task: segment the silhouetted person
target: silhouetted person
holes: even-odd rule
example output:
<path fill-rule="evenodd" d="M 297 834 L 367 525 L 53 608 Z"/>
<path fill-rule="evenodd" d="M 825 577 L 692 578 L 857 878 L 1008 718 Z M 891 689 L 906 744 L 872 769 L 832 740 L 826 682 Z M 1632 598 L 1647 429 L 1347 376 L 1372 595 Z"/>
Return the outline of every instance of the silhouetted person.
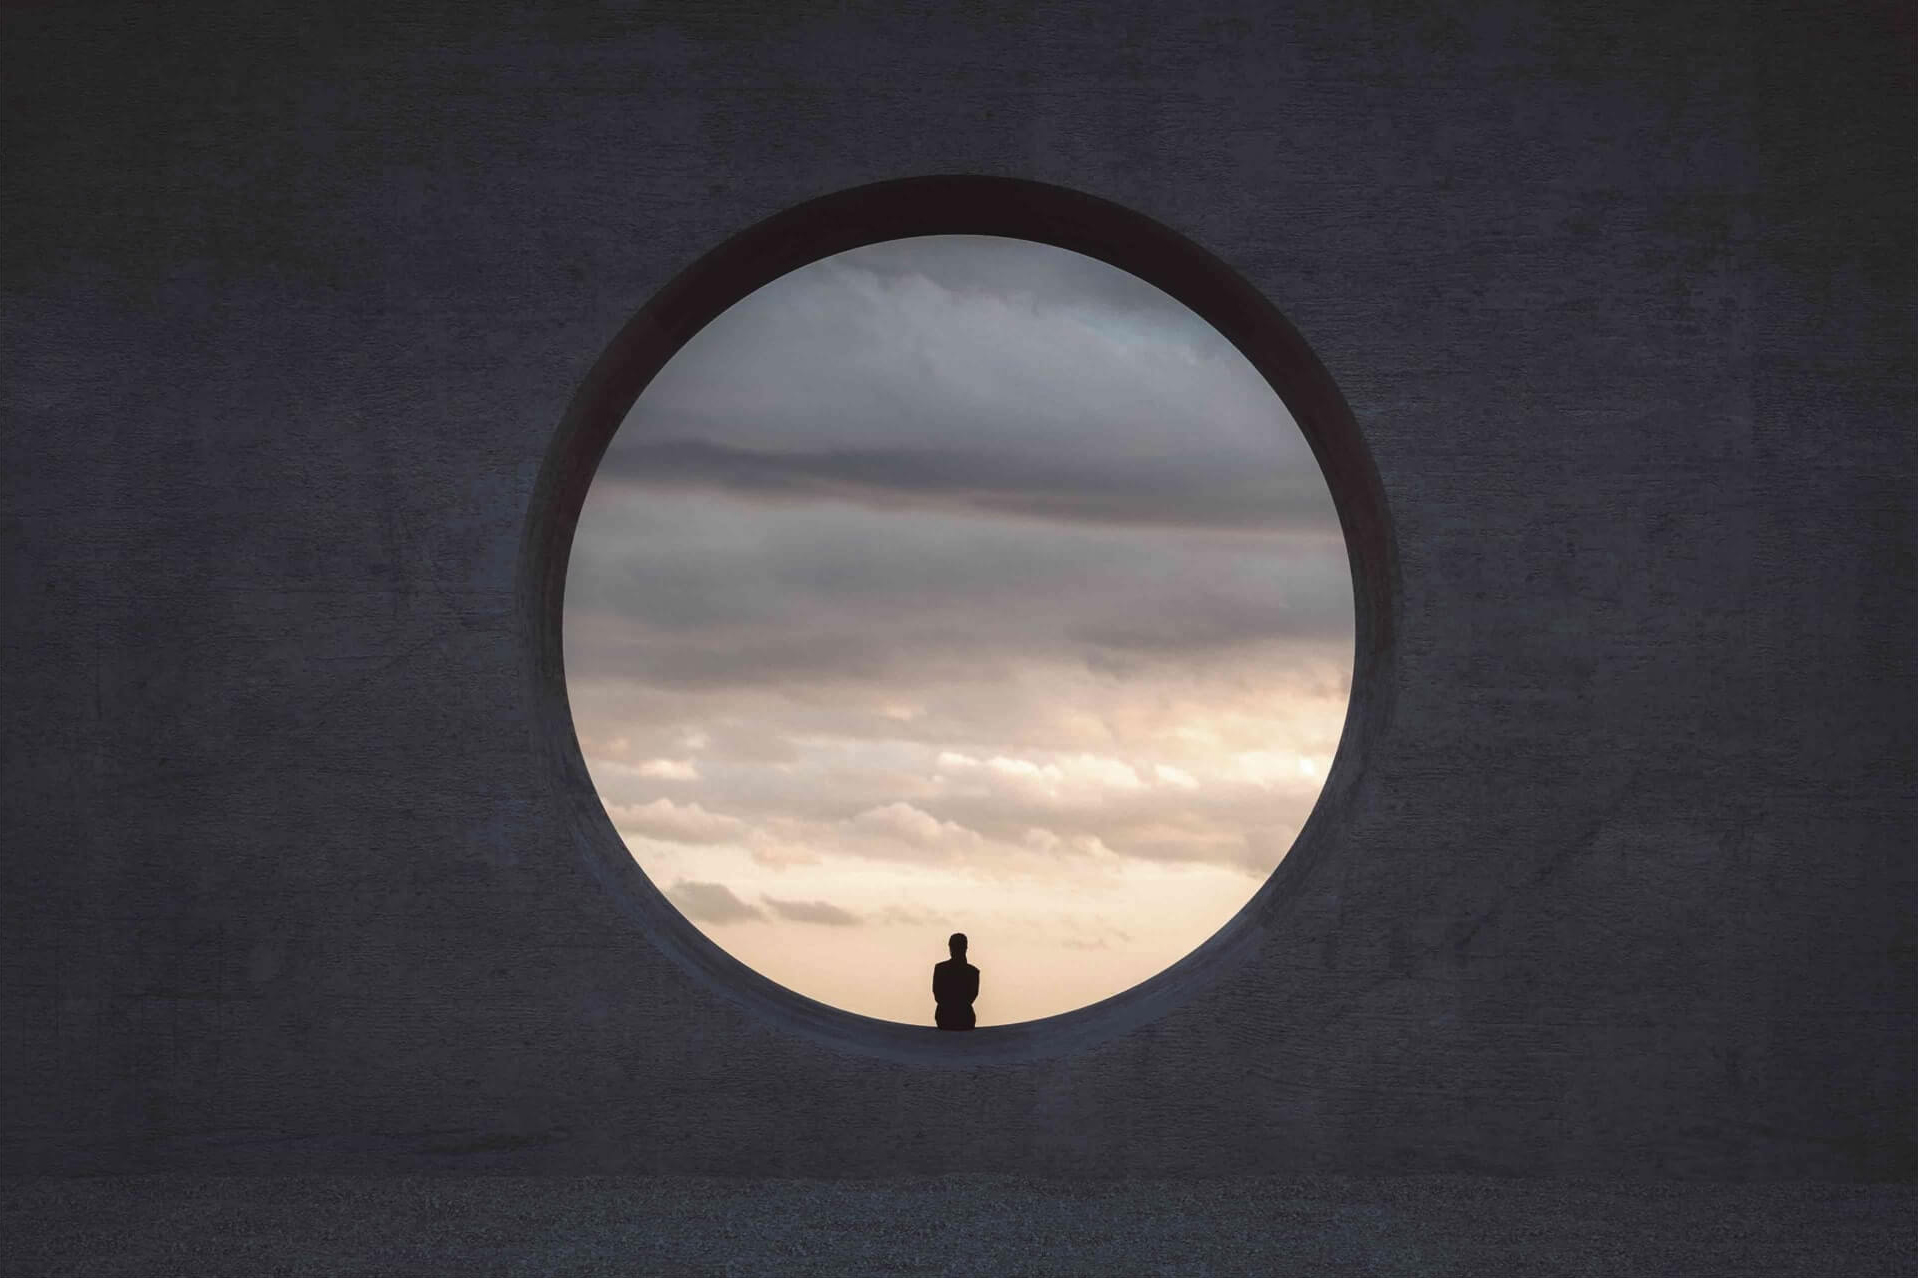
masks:
<path fill-rule="evenodd" d="M 950 960 L 936 964 L 933 970 L 933 992 L 936 1004 L 935 1021 L 940 1030 L 972 1030 L 976 1019 L 972 1005 L 978 994 L 980 971 L 966 961 L 967 939 L 963 933 L 955 933 L 949 939 Z"/>

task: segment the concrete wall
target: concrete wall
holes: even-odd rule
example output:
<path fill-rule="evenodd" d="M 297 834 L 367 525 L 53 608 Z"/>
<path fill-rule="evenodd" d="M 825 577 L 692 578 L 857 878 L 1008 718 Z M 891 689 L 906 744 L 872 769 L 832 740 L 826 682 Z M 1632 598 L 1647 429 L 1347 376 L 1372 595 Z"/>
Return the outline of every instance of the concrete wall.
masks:
<path fill-rule="evenodd" d="M 1913 24 L 1900 5 L 1791 16 L 1760 6 L 1267 5 L 1174 5 L 602 5 L 518 13 L 46 5 L 0 17 L 5 167 L 0 276 L 0 713 L 0 1169 L 71 1172 L 146 1168 L 1163 1172 L 1294 1169 L 1841 1178 L 1918 1177 L 1918 422 L 1918 141 Z M 717 992 L 648 939 L 574 846 L 568 801 L 537 743 L 516 565 L 542 459 L 571 398 L 612 336 L 669 278 L 738 229 L 810 197 L 884 178 L 941 171 L 1030 177 L 1126 204 L 1217 253 L 1284 311 L 1339 385 L 1378 468 L 1399 565 L 1389 724 L 1368 747 L 1336 835 L 1249 955 L 1158 1018 L 1072 1052 L 999 1064 L 885 1060 L 796 1034 Z"/>

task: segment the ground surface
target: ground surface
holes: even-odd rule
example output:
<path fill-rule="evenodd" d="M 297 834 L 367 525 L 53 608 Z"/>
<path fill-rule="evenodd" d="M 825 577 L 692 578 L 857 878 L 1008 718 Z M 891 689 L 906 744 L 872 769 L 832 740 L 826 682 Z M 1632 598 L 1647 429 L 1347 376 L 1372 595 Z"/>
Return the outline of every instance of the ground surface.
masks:
<path fill-rule="evenodd" d="M 784 1274 L 1378 1274 L 1403 1275 L 1800 1274 L 1886 1275 L 1918 1273 L 1918 1185 L 1522 1181 L 1464 1177 L 1059 1181 L 983 1176 L 824 1182 L 694 1178 L 150 1177 L 0 1181 L 0 1253 L 8 1275 Z"/>

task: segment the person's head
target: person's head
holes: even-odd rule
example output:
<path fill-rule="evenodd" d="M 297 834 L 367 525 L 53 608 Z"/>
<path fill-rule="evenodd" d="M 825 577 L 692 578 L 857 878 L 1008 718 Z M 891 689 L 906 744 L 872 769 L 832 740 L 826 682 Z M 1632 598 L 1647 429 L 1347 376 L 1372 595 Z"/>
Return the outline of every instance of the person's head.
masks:
<path fill-rule="evenodd" d="M 949 938 L 948 944 L 951 955 L 956 959 L 963 959 L 966 954 L 968 943 L 965 933 L 954 933 Z"/>

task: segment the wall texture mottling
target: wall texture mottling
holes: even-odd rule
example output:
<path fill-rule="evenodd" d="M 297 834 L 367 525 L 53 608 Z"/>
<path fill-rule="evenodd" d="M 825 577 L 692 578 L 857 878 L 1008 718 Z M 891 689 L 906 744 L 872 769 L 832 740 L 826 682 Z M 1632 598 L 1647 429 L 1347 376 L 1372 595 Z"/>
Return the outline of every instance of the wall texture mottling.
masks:
<path fill-rule="evenodd" d="M 0 1171 L 491 1168 L 837 1175 L 910 1171 L 1191 1172 L 1310 1170 L 1903 1179 L 1918 1178 L 1918 289 L 1918 51 L 1901 5 L 1797 16 L 1745 4 L 1610 7 L 1308 3 L 812 6 L 740 3 L 330 15 L 244 6 L 17 6 L 0 18 L 0 565 Z M 1299 889 L 1288 930 L 1192 1002 L 1131 1034 L 1052 1060 L 965 1068 L 885 1063 L 795 1037 L 710 992 L 647 942 L 573 853 L 551 779 L 537 762 L 513 589 L 528 500 L 551 434 L 594 358 L 655 289 L 723 238 L 797 201 L 874 180 L 942 171 L 1036 178 L 1120 202 L 1189 235 L 1259 286 L 1317 350 L 1369 441 L 1391 511 L 1400 570 L 1392 728 L 1364 762 L 1360 814 Z"/>

